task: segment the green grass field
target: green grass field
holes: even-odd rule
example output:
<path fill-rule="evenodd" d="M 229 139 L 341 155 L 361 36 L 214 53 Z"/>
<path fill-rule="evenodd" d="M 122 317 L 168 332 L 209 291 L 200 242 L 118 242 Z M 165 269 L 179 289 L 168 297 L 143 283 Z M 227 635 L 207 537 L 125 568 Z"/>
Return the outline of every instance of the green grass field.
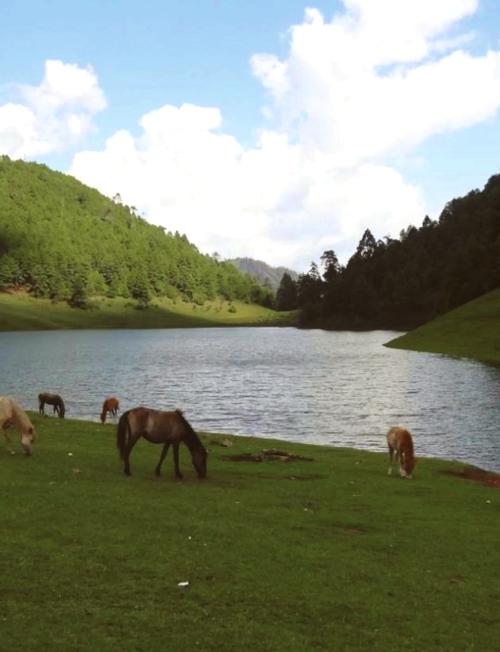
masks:
<path fill-rule="evenodd" d="M 170 452 L 161 479 L 152 475 L 161 448 L 141 441 L 132 454 L 132 478 L 124 477 L 116 450 L 114 426 L 36 416 L 32 416 L 39 435 L 33 458 L 23 456 L 17 440 L 15 456 L 0 446 L 0 480 L 2 491 L 0 542 L 0 650 L 5 651 L 159 651 L 210 650 L 226 652 L 254 650 L 308 652 L 312 650 L 494 651 L 500 647 L 500 560 L 498 552 L 500 529 L 500 490 L 442 473 L 463 468 L 461 464 L 421 458 L 412 481 L 386 475 L 386 455 L 249 438 L 202 435 L 209 451 L 208 480 L 198 482 L 184 446 L 180 459 L 185 481 L 174 481 Z M 226 458 L 236 453 L 257 452 L 273 446 L 314 459 L 310 461 L 235 462 Z M 229 449 L 216 444 L 225 437 L 234 443 Z"/>
<path fill-rule="evenodd" d="M 500 288 L 499 288 L 439 317 L 408 333 L 389 342 L 386 346 L 397 348 L 440 353 L 461 357 L 468 357 L 489 363 L 500 364 Z"/>
<path fill-rule="evenodd" d="M 155 299 L 147 309 L 137 309 L 134 300 L 97 298 L 92 299 L 92 308 L 84 310 L 72 308 L 66 303 L 34 298 L 25 294 L 16 294 L 0 293 L 0 331 L 21 330 L 84 329 L 121 328 L 156 328 L 259 325 L 292 325 L 295 320 L 295 313 L 277 312 L 263 307 L 236 301 L 232 302 L 217 300 L 207 302 L 202 306 L 192 303 L 165 298 Z"/>

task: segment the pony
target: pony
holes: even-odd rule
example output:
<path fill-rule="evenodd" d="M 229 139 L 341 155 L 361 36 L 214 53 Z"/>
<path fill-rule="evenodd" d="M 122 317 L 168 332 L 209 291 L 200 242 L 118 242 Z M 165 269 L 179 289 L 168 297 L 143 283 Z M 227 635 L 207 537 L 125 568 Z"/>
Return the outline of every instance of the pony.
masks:
<path fill-rule="evenodd" d="M 184 416 L 181 410 L 169 411 L 163 411 L 151 409 L 144 407 L 137 407 L 122 414 L 119 420 L 117 428 L 117 445 L 120 457 L 124 462 L 124 474 L 131 476 L 129 459 L 131 451 L 140 437 L 144 437 L 148 441 L 156 444 L 163 443 L 163 447 L 158 464 L 155 469 L 156 476 L 160 476 L 162 465 L 171 443 L 173 447 L 175 474 L 178 479 L 183 479 L 179 466 L 179 445 L 183 441 L 190 451 L 193 465 L 200 479 L 206 478 L 207 460 L 207 453 L 198 436 Z"/>
<path fill-rule="evenodd" d="M 53 413 L 57 413 L 59 418 L 64 418 L 65 414 L 65 407 L 64 402 L 61 396 L 57 394 L 45 393 L 41 393 L 38 395 L 39 405 L 39 412 L 41 415 L 45 415 L 44 409 L 44 405 L 48 404 L 53 406 Z"/>
<path fill-rule="evenodd" d="M 2 396 L 0 399 L 0 429 L 2 429 L 8 447 L 12 443 L 7 431 L 9 427 L 16 427 L 20 430 L 21 436 L 21 443 L 26 455 L 32 456 L 32 444 L 36 437 L 36 432 L 30 420 L 22 408 L 11 398 Z M 10 452 L 14 454 L 13 450 L 9 448 Z"/>
<path fill-rule="evenodd" d="M 115 417 L 119 409 L 119 401 L 114 397 L 109 397 L 104 400 L 100 417 L 101 423 L 104 424 L 106 420 L 107 413 Z"/>
<path fill-rule="evenodd" d="M 390 465 L 387 474 L 392 475 L 393 454 L 397 462 L 399 457 L 400 466 L 400 475 L 411 480 L 413 470 L 417 461 L 414 456 L 414 450 L 412 437 L 409 431 L 400 427 L 392 427 L 388 432 L 386 436 L 389 450 Z"/>

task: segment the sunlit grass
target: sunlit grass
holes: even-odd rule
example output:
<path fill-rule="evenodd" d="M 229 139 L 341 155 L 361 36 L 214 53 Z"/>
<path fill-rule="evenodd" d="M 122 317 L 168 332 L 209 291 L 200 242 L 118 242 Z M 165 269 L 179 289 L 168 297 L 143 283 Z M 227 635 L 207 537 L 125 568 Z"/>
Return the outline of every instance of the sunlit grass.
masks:
<path fill-rule="evenodd" d="M 120 298 L 111 299 L 96 297 L 91 300 L 91 308 L 84 310 L 72 308 L 66 303 L 34 298 L 25 294 L 14 295 L 0 292 L 0 331 L 20 330 L 74 329 L 91 328 L 156 328 L 249 325 L 289 325 L 294 323 L 295 317 L 294 313 L 277 312 L 264 307 L 237 301 L 231 302 L 219 299 L 201 305 L 180 300 L 162 299 L 155 299 L 147 309 L 138 309 L 134 301 Z"/>
<path fill-rule="evenodd" d="M 124 477 L 115 447 L 114 426 L 33 416 L 39 434 L 34 457 L 12 456 L 0 447 L 0 483 L 2 490 L 0 575 L 1 579 L 0 648 L 7 650 L 93 651 L 138 650 L 294 651 L 327 650 L 494 650 L 500 641 L 498 540 L 500 535 L 499 490 L 442 474 L 443 470 L 462 466 L 432 459 L 420 459 L 412 481 L 386 476 L 387 459 L 381 454 L 227 436 L 202 436 L 209 450 L 209 478 L 198 482 L 185 448 L 180 456 L 185 482 L 174 481 L 170 453 L 160 480 L 152 474 L 161 449 L 142 441 L 132 453 L 132 478 Z M 256 452 L 273 446 L 314 459 L 310 461 L 237 462 L 226 459 L 235 453 Z M 233 442 L 228 449 L 216 444 L 223 439 Z"/>
<path fill-rule="evenodd" d="M 404 335 L 393 340 L 385 345 L 395 348 L 407 349 L 448 354 L 461 357 L 469 357 L 482 361 L 500 364 L 500 288 L 482 296 Z"/>

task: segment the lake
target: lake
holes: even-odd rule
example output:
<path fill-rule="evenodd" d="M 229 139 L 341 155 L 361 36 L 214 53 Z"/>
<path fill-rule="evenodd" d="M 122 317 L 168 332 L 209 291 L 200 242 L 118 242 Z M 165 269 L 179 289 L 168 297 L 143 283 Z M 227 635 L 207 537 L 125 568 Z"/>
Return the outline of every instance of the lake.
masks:
<path fill-rule="evenodd" d="M 338 446 L 346 446 L 380 451 L 385 449 L 385 433 L 391 425 L 405 425 L 414 435 L 417 456 L 433 456 L 466 461 L 500 472 L 500 369 L 463 359 L 385 348 L 383 344 L 397 335 L 389 331 L 355 332 L 333 332 L 287 328 L 209 328 L 201 329 L 18 332 L 0 333 L 0 393 L 17 398 L 26 409 L 37 410 L 37 394 L 41 391 L 60 393 L 65 399 L 68 417 L 98 420 L 103 398 L 114 394 L 120 399 L 122 411 L 141 404 L 162 409 L 182 408 L 192 425 L 200 431 L 251 435 Z"/>

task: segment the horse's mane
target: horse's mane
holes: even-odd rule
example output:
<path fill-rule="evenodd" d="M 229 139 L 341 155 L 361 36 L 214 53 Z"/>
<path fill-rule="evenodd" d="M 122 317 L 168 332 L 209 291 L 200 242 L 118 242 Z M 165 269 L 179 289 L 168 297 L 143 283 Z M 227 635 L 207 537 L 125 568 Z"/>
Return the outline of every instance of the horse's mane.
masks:
<path fill-rule="evenodd" d="M 187 436 L 185 440 L 189 448 L 192 445 L 204 447 L 199 437 L 185 417 L 181 409 L 176 409 L 175 412 L 178 416 L 182 422 L 186 430 Z"/>
<path fill-rule="evenodd" d="M 406 451 L 410 458 L 413 459 L 414 457 L 414 451 L 413 442 L 411 434 L 407 431 L 408 436 L 406 439 Z"/>

